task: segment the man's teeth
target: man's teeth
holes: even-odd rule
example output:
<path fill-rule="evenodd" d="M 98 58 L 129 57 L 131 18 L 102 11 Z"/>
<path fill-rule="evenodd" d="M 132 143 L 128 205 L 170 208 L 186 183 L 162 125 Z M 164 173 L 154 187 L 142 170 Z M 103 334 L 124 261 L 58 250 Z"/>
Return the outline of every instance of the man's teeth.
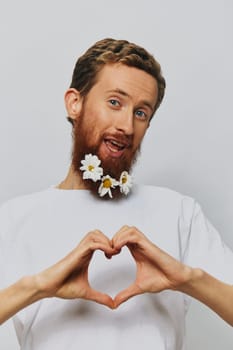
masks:
<path fill-rule="evenodd" d="M 124 149 L 125 148 L 125 144 L 123 144 L 114 140 L 108 140 L 107 142 L 111 143 L 109 144 L 111 145 L 115 148 L 119 149 L 120 150 Z"/>
<path fill-rule="evenodd" d="M 120 148 L 123 148 L 124 146 L 124 144 L 122 144 L 116 141 L 111 140 L 110 142 L 114 145 Z"/>

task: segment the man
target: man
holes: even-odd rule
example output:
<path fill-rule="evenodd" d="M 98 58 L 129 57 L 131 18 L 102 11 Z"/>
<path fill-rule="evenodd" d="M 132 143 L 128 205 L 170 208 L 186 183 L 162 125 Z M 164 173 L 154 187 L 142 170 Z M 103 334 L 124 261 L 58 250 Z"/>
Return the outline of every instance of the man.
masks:
<path fill-rule="evenodd" d="M 75 67 L 71 85 L 65 95 L 67 114 L 73 128 L 73 144 L 72 161 L 67 177 L 57 187 L 10 201 L 3 206 L 0 214 L 1 256 L 2 286 L 6 287 L 0 294 L 1 322 L 14 315 L 14 322 L 21 349 L 90 349 L 147 348 L 154 346 L 158 349 L 185 349 L 185 314 L 190 301 L 189 296 L 193 296 L 210 307 L 229 323 L 233 324 L 233 317 L 230 308 L 233 293 L 230 285 L 220 282 L 218 278 L 232 285 L 233 278 L 232 269 L 233 254 L 223 243 L 218 234 L 204 216 L 199 205 L 192 199 L 172 191 L 156 187 L 132 185 L 131 169 L 153 115 L 163 99 L 165 84 L 159 65 L 151 55 L 142 48 L 122 40 L 106 39 L 98 42 L 79 58 Z M 115 269 L 108 269 L 110 264 L 115 261 Z"/>

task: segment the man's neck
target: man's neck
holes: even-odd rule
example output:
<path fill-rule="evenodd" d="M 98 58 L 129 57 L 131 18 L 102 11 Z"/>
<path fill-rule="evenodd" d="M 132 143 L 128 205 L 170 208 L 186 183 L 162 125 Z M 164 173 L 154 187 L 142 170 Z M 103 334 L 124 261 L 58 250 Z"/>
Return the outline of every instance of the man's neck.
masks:
<path fill-rule="evenodd" d="M 74 172 L 72 165 L 71 165 L 69 169 L 68 173 L 66 177 L 61 183 L 56 186 L 56 188 L 61 189 L 69 190 L 74 189 L 86 189 L 86 188 L 82 179 L 78 173 Z"/>

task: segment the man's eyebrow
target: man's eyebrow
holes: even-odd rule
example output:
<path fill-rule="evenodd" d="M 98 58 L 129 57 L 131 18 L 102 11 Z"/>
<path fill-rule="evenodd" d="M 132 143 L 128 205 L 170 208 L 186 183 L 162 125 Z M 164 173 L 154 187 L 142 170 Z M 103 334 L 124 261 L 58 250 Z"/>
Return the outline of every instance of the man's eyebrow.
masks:
<path fill-rule="evenodd" d="M 109 90 L 108 89 L 107 93 L 117 93 L 123 96 L 129 97 L 130 99 L 130 95 L 123 90 L 122 90 L 118 88 L 115 89 Z"/>
<path fill-rule="evenodd" d="M 131 98 L 131 96 L 126 92 L 125 91 L 118 88 L 110 90 L 108 90 L 107 93 L 117 93 L 125 97 Z M 141 102 L 141 103 L 151 109 L 152 112 L 154 112 L 154 108 L 149 101 L 145 100 L 144 100 L 142 101 Z"/>

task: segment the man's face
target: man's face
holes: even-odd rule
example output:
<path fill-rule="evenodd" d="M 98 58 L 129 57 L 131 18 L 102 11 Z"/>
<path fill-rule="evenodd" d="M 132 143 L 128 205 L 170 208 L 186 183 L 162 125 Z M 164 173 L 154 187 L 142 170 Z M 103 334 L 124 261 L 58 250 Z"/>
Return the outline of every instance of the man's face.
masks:
<path fill-rule="evenodd" d="M 109 64 L 104 66 L 97 76 L 97 81 L 84 99 L 81 112 L 76 120 L 74 132 L 73 166 L 76 171 L 79 171 L 80 163 L 87 153 L 96 154 L 100 159 L 105 175 L 109 175 L 118 179 L 122 171 L 129 171 L 134 160 L 148 126 L 156 104 L 158 90 L 156 81 L 152 76 L 145 72 L 136 68 L 120 64 Z"/>

